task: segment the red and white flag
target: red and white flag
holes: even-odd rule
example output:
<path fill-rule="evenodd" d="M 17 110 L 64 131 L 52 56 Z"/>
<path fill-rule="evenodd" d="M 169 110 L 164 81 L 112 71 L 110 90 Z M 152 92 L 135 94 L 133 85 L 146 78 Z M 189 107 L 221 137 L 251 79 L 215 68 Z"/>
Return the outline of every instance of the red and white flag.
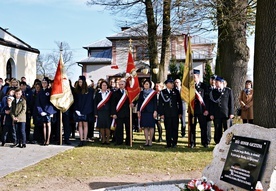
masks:
<path fill-rule="evenodd" d="M 135 67 L 132 55 L 131 50 L 129 50 L 128 55 L 128 59 L 126 71 L 126 89 L 128 93 L 129 101 L 131 104 L 139 94 L 140 93 L 140 89 L 139 82 Z"/>
<path fill-rule="evenodd" d="M 60 52 L 60 57 L 57 69 L 55 76 L 54 81 L 52 85 L 52 89 L 50 99 L 51 103 L 58 109 L 63 112 L 67 111 L 73 103 L 74 102 L 73 97 L 70 86 L 68 78 L 65 71 L 64 70 L 64 65 L 62 55 Z"/>

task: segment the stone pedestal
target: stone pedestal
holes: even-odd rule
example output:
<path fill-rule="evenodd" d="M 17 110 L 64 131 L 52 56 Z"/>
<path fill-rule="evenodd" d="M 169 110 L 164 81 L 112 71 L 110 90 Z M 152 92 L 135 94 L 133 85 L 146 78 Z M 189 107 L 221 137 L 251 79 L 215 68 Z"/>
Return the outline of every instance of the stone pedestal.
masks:
<path fill-rule="evenodd" d="M 211 164 L 205 168 L 203 172 L 203 176 L 206 176 L 210 180 L 214 181 L 214 183 L 222 189 L 225 190 L 232 188 L 239 191 L 245 191 L 244 189 L 220 180 L 220 178 L 227 156 L 230 145 L 230 141 L 232 137 L 232 135 L 252 138 L 266 140 L 270 141 L 270 146 L 267 154 L 267 158 L 264 163 L 262 176 L 261 180 L 260 180 L 263 186 L 264 190 L 268 190 L 272 173 L 276 164 L 276 128 L 267 129 L 256 125 L 248 124 L 238 124 L 233 126 L 223 133 L 223 136 L 219 144 L 216 145 L 213 152 L 213 160 Z"/>

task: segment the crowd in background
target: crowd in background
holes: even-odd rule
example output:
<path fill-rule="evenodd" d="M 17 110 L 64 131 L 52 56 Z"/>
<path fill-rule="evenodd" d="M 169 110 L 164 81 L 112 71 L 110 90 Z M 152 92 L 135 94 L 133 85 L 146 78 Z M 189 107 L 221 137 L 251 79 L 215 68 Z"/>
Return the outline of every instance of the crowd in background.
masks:
<path fill-rule="evenodd" d="M 182 138 L 187 135 L 186 122 L 186 113 L 190 129 L 189 133 L 190 141 L 189 147 L 193 148 L 196 147 L 196 127 L 199 122 L 201 136 L 201 143 L 203 147 L 208 147 L 211 141 L 211 126 L 213 120 L 214 126 L 214 140 L 216 144 L 219 143 L 223 133 L 232 125 L 232 119 L 235 113 L 234 108 L 234 100 L 231 88 L 227 87 L 226 82 L 223 78 L 215 75 L 211 76 L 209 84 L 200 82 L 200 70 L 194 70 L 195 92 L 195 98 L 192 105 L 186 103 L 181 97 L 181 83 L 180 79 L 167 79 L 164 83 L 160 82 L 154 83 L 148 79 L 141 80 L 141 91 L 136 100 L 131 104 L 127 98 L 126 81 L 124 78 L 112 78 L 108 81 L 101 79 L 95 85 L 92 79 L 88 85 L 85 76 L 79 76 L 79 80 L 72 84 L 70 81 L 71 90 L 74 97 L 74 103 L 66 112 L 62 113 L 62 122 L 64 143 L 70 145 L 70 137 L 75 138 L 76 129 L 79 133 L 80 141 L 79 146 L 85 145 L 87 141 L 92 141 L 95 128 L 99 130 L 101 144 L 109 145 L 112 141 L 115 145 L 130 144 L 131 140 L 130 131 L 143 131 L 145 138 L 145 147 L 152 146 L 154 141 L 163 142 L 162 134 L 163 130 L 160 122 L 164 122 L 164 126 L 167 148 L 172 148 L 177 146 L 178 141 L 179 123 Z M 39 144 L 46 146 L 52 143 L 59 144 L 60 128 L 60 112 L 50 103 L 51 87 L 52 81 L 45 76 L 42 80 L 36 79 L 30 87 L 26 82 L 26 78 L 22 77 L 20 80 L 13 78 L 4 80 L 0 78 L 1 145 L 4 146 L 7 142 L 12 143 L 14 147 L 26 148 L 26 143 Z M 241 91 L 239 99 L 241 107 L 241 117 L 244 123 L 253 123 L 253 94 L 252 81 L 248 80 L 245 84 L 245 88 Z M 132 108 L 132 125 L 130 125 L 130 105 Z M 31 126 L 33 126 L 33 133 L 31 133 Z M 158 138 L 155 137 L 158 132 Z"/>

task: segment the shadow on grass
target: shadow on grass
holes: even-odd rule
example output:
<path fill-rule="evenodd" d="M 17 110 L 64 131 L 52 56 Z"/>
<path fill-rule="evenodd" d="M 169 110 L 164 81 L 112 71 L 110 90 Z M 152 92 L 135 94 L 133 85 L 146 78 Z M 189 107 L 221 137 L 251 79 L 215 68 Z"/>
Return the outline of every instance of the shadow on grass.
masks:
<path fill-rule="evenodd" d="M 199 142 L 198 145 L 198 146 L 194 148 L 189 148 L 187 142 L 184 141 L 184 142 L 179 141 L 177 147 L 175 148 L 166 148 L 166 143 L 165 141 L 159 142 L 153 142 L 152 146 L 144 146 L 144 140 L 138 139 L 134 139 L 133 142 L 132 147 L 124 144 L 120 145 L 116 145 L 113 143 L 112 143 L 109 145 L 102 145 L 99 141 L 97 138 L 94 143 L 88 142 L 87 143 L 85 147 L 90 147 L 111 148 L 121 149 L 128 150 L 140 150 L 158 152 L 193 152 L 191 153 L 200 152 L 209 152 L 213 150 L 215 145 L 212 145 L 212 144 L 207 148 L 203 147 Z"/>
<path fill-rule="evenodd" d="M 96 189 L 105 188 L 117 186 L 128 185 L 137 183 L 135 182 L 91 182 L 90 181 L 89 186 L 92 190 Z"/>

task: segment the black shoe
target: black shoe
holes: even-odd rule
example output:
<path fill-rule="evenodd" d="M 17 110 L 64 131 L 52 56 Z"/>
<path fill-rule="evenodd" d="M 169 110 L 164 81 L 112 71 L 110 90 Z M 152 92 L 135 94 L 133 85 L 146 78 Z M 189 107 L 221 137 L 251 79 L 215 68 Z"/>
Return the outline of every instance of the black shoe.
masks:
<path fill-rule="evenodd" d="M 83 145 L 83 141 L 81 141 L 78 145 L 78 147 L 82 147 Z"/>
<path fill-rule="evenodd" d="M 71 142 L 67 141 L 64 141 L 64 144 L 67 145 L 71 145 Z"/>
<path fill-rule="evenodd" d="M 158 142 L 162 142 L 164 140 L 162 138 L 158 138 Z"/>
<path fill-rule="evenodd" d="M 177 147 L 177 145 L 173 145 L 170 147 L 175 148 Z"/>
<path fill-rule="evenodd" d="M 204 148 L 208 148 L 208 144 L 204 144 L 204 146 L 203 144 Z"/>
<path fill-rule="evenodd" d="M 21 148 L 26 148 L 26 144 L 22 144 Z"/>
<path fill-rule="evenodd" d="M 1 146 L 4 146 L 6 144 L 3 142 L 2 141 Z"/>
<path fill-rule="evenodd" d="M 171 148 L 171 145 L 166 145 L 165 148 Z"/>
<path fill-rule="evenodd" d="M 17 144 L 16 147 L 22 148 L 22 145 L 21 144 Z"/>

